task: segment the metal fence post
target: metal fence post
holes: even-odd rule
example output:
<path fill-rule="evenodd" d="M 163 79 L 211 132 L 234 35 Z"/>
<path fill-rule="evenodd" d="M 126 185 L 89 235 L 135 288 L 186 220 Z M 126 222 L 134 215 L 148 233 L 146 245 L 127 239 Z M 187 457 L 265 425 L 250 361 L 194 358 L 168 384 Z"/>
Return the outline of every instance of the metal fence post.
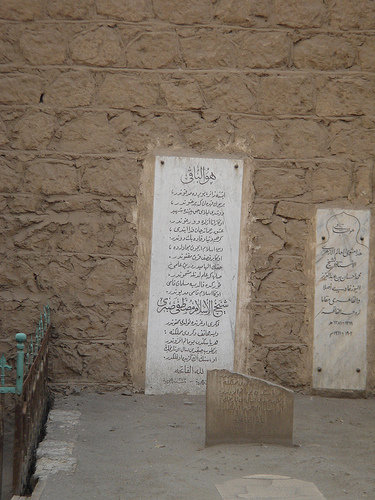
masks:
<path fill-rule="evenodd" d="M 16 383 L 16 392 L 19 396 L 21 394 L 23 385 L 24 367 L 24 344 L 27 338 L 26 334 L 22 333 L 17 333 L 15 337 L 17 342 L 17 361 L 16 370 L 17 374 Z"/>

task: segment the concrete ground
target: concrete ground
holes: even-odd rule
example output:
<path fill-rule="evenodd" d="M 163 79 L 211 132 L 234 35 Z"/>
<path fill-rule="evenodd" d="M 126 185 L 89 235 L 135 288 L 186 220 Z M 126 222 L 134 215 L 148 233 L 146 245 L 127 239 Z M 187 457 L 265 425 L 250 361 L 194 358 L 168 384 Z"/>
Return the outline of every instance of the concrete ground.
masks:
<path fill-rule="evenodd" d="M 47 439 L 56 441 L 56 424 L 62 432 L 67 429 L 67 445 L 62 445 L 63 439 L 59 430 L 57 438 L 60 448 L 69 450 L 68 465 L 78 459 L 74 472 L 59 472 L 48 477 L 40 500 L 91 500 L 96 499 L 125 500 L 176 500 L 218 500 L 222 499 L 216 486 L 248 475 L 261 474 L 279 475 L 312 482 L 327 500 L 360 499 L 375 499 L 375 399 L 333 399 L 297 395 L 295 403 L 294 447 L 263 445 L 221 445 L 204 448 L 205 410 L 205 397 L 181 396 L 158 396 L 80 393 L 82 394 L 56 398 L 55 409 L 63 411 L 48 432 Z M 75 419 L 74 428 L 57 421 L 65 411 Z M 232 498 L 255 498 L 241 495 Z"/>

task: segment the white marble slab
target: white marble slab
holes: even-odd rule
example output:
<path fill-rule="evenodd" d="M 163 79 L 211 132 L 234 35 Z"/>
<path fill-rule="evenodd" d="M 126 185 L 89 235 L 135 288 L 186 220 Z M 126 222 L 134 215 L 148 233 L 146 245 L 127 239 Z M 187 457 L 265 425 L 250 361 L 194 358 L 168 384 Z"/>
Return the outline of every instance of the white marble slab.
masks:
<path fill-rule="evenodd" d="M 146 394 L 176 393 L 205 394 L 206 369 L 224 368 L 231 370 L 233 365 L 237 286 L 243 165 L 241 160 L 179 157 L 156 157 L 151 268 L 148 321 L 146 373 Z"/>
<path fill-rule="evenodd" d="M 315 284 L 313 383 L 314 388 L 345 390 L 363 390 L 366 386 L 366 355 L 369 245 L 370 227 L 370 210 L 317 209 L 317 216 Z"/>

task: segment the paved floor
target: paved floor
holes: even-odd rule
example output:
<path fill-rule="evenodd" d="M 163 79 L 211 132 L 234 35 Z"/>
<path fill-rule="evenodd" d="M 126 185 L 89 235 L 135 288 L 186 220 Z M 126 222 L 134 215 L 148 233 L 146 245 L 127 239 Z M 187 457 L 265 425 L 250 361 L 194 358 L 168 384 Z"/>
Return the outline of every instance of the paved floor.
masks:
<path fill-rule="evenodd" d="M 86 500 L 100 499 L 123 500 L 201 500 L 219 500 L 223 498 L 315 498 L 318 496 L 251 496 L 255 483 L 260 487 L 267 484 L 271 493 L 274 485 L 269 477 L 264 483 L 259 483 L 259 477 L 250 479 L 245 485 L 243 478 L 256 475 L 271 475 L 286 476 L 299 481 L 310 481 L 327 500 L 360 499 L 375 499 L 375 399 L 351 400 L 296 396 L 294 432 L 295 447 L 263 445 L 221 445 L 204 448 L 204 398 L 199 397 L 104 394 L 81 394 L 58 399 L 55 408 L 74 416 L 75 424 L 64 424 L 63 412 L 47 434 L 48 439 L 60 442 L 60 460 L 65 455 L 71 467 L 69 472 L 59 472 L 48 477 L 41 500 Z M 248 489 L 235 491 L 241 483 Z M 273 480 L 288 481 L 284 477 Z M 67 446 L 63 445 L 65 432 Z"/>

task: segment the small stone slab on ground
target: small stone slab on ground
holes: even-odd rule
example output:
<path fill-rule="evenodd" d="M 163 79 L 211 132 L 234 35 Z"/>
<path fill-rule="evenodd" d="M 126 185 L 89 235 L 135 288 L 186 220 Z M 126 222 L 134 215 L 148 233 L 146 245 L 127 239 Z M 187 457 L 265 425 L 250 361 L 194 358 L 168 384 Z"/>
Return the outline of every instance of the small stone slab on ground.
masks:
<path fill-rule="evenodd" d="M 293 445 L 293 423 L 294 395 L 293 391 L 261 379 L 225 370 L 212 370 L 207 372 L 206 413 L 206 446 L 222 443 L 267 443 L 289 445 Z"/>
<path fill-rule="evenodd" d="M 320 492 L 314 483 L 291 478 L 286 476 L 270 475 L 265 475 L 259 474 L 227 481 L 222 484 L 215 485 L 223 500 L 236 500 L 240 499 L 257 500 L 317 500 L 324 500 L 324 496 Z"/>

